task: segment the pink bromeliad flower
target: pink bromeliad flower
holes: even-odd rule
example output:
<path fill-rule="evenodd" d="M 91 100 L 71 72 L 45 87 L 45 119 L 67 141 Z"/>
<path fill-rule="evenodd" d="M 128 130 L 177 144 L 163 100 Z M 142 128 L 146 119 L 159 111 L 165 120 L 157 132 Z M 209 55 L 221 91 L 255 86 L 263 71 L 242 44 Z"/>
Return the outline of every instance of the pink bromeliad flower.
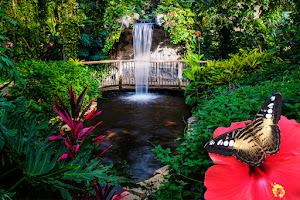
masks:
<path fill-rule="evenodd" d="M 98 122 L 95 126 L 91 126 L 83 129 L 83 126 L 86 121 L 94 119 L 97 115 L 101 114 L 102 111 L 95 113 L 96 109 L 95 107 L 89 114 L 85 116 L 85 113 L 88 111 L 92 104 L 93 100 L 90 103 L 80 114 L 80 112 L 87 87 L 85 87 L 83 91 L 79 96 L 76 101 L 76 96 L 72 89 L 68 87 L 71 107 L 71 115 L 59 95 L 55 92 L 59 100 L 61 105 L 60 105 L 53 101 L 54 109 L 68 126 L 70 127 L 70 131 L 66 132 L 60 129 L 60 135 L 48 137 L 47 140 L 63 139 L 65 140 L 65 144 L 68 148 L 68 151 L 58 158 L 58 160 L 67 158 L 74 159 L 81 145 L 86 138 L 98 125 L 102 123 L 102 121 Z M 103 135 L 96 137 L 93 142 L 100 140 L 105 137 Z M 110 146 L 99 155 L 96 158 L 100 156 L 112 146 Z"/>
<path fill-rule="evenodd" d="M 280 151 L 274 155 L 266 155 L 265 161 L 258 167 L 246 164 L 238 160 L 234 156 L 228 157 L 210 153 L 209 155 L 216 165 L 210 167 L 206 173 L 204 183 L 207 189 L 205 195 L 205 199 L 210 200 L 222 199 L 223 200 L 267 200 L 271 199 L 294 200 L 300 200 L 300 153 L 300 124 L 293 120 L 289 120 L 282 115 L 278 125 L 281 131 L 281 138 Z M 229 128 L 221 127 L 217 128 L 214 133 L 214 138 L 224 133 L 238 128 L 242 128 L 246 127 L 246 122 L 238 122 L 236 123 L 232 123 Z"/>

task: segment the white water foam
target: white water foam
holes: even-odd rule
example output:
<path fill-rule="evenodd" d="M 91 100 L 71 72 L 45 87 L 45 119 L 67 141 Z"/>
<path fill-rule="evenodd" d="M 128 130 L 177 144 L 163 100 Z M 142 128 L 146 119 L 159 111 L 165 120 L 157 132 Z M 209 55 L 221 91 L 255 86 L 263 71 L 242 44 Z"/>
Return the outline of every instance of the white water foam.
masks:
<path fill-rule="evenodd" d="M 129 102 L 142 103 L 147 103 L 157 101 L 162 95 L 155 94 L 149 93 L 144 93 L 142 94 L 136 94 L 128 96 L 122 96 L 120 97 L 121 99 Z"/>

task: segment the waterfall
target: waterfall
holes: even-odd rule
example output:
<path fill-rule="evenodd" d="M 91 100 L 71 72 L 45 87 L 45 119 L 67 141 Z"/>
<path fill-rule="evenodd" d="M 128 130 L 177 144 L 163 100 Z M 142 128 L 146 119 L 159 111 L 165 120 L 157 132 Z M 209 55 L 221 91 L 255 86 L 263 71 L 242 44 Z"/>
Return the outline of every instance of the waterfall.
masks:
<path fill-rule="evenodd" d="M 148 93 L 148 81 L 150 62 L 150 50 L 152 41 L 153 25 L 149 23 L 138 23 L 133 25 L 133 47 L 134 51 L 135 69 L 135 90 L 137 95 L 140 94 L 144 94 Z"/>

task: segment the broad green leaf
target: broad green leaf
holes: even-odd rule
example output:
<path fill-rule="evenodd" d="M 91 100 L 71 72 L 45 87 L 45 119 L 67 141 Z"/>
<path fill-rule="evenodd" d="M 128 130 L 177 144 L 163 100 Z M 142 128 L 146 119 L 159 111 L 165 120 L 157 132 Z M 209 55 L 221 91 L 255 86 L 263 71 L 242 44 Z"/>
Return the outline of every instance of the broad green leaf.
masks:
<path fill-rule="evenodd" d="M 188 69 L 183 69 L 183 71 L 186 77 L 191 80 L 195 81 L 195 77 L 193 73 Z"/>

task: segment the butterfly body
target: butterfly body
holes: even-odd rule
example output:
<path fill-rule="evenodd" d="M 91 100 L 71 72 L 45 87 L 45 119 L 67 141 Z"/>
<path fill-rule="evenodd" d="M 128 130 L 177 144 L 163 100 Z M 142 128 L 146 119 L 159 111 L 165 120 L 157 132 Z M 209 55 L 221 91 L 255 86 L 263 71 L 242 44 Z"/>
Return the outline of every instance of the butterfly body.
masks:
<path fill-rule="evenodd" d="M 250 165 L 257 166 L 261 165 L 265 158 L 266 154 L 271 155 L 275 154 L 279 151 L 280 141 L 280 130 L 277 124 L 280 118 L 281 112 L 281 106 L 282 98 L 280 94 L 276 94 L 267 100 L 255 116 L 251 124 L 247 124 L 245 128 L 236 129 L 223 134 L 209 141 L 205 146 L 206 150 L 210 153 L 214 153 L 219 154 L 225 156 L 235 156 L 239 160 L 245 163 Z"/>

